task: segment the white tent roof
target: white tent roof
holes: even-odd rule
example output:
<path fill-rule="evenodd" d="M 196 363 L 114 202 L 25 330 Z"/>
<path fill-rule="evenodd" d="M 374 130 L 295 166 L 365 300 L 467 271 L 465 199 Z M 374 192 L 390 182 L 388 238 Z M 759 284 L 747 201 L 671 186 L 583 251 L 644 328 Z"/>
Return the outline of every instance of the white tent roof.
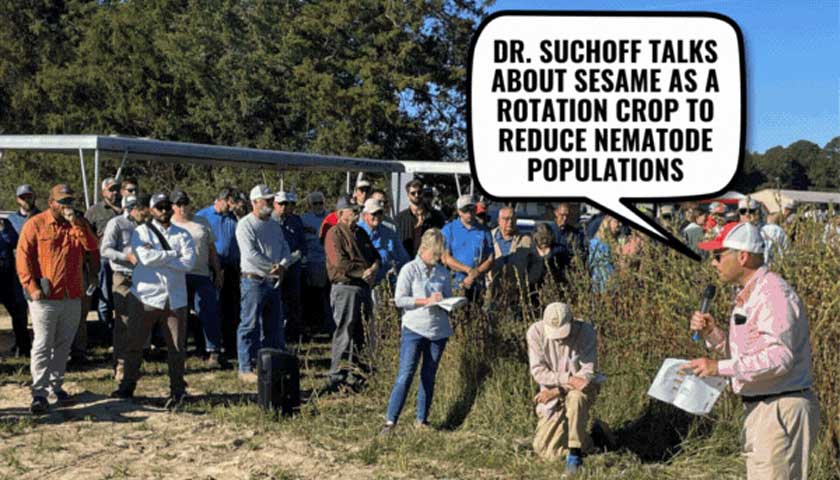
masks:
<path fill-rule="evenodd" d="M 829 203 L 840 204 L 840 192 L 826 192 L 808 191 L 790 190 L 764 189 L 749 195 L 754 199 L 764 204 L 769 212 L 775 212 L 781 210 L 782 205 L 790 201 L 793 201 L 799 204 L 827 204 Z"/>

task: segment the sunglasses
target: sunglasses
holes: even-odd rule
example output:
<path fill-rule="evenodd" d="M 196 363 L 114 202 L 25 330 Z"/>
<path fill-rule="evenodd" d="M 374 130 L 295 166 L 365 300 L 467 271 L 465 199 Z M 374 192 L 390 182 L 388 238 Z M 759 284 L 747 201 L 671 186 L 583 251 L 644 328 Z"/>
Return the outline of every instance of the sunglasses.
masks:
<path fill-rule="evenodd" d="M 418 196 L 422 193 L 421 192 L 420 190 L 412 190 L 414 191 L 410 191 L 407 193 L 411 196 Z"/>
<path fill-rule="evenodd" d="M 475 207 L 473 206 L 466 206 L 468 207 L 461 208 L 460 211 L 466 213 L 474 213 L 475 211 Z"/>
<path fill-rule="evenodd" d="M 719 262 L 723 256 L 725 254 L 733 251 L 734 250 L 727 249 L 720 252 L 718 252 L 714 253 L 712 257 L 713 257 L 714 261 Z"/>
<path fill-rule="evenodd" d="M 137 188 L 125 188 L 126 192 L 130 194 L 135 194 L 137 192 Z"/>
<path fill-rule="evenodd" d="M 164 212 L 164 211 L 168 211 L 172 210 L 172 204 L 167 203 L 165 204 L 159 204 L 154 207 L 156 210 Z"/>
<path fill-rule="evenodd" d="M 369 187 L 358 187 L 357 190 L 363 192 L 367 193 L 371 191 L 371 188 Z"/>
<path fill-rule="evenodd" d="M 325 203 L 322 201 L 318 201 L 314 202 L 311 202 L 311 205 L 322 205 Z"/>
<path fill-rule="evenodd" d="M 118 187 L 112 187 L 108 189 L 109 192 L 114 193 L 118 193 L 120 190 L 120 188 Z"/>
<path fill-rule="evenodd" d="M 750 214 L 756 214 L 758 211 L 758 209 L 739 209 L 739 214 L 743 215 Z"/>

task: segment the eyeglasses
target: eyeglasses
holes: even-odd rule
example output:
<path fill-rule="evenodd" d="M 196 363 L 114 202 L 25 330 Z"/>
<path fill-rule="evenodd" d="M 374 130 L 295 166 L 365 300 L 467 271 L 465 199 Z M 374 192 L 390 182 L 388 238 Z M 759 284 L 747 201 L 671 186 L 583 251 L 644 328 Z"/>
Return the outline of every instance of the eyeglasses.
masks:
<path fill-rule="evenodd" d="M 742 215 L 750 214 L 754 214 L 758 213 L 758 209 L 739 209 L 739 214 Z"/>
<path fill-rule="evenodd" d="M 713 258 L 715 262 L 720 262 L 724 254 L 728 253 L 733 251 L 734 250 L 727 249 L 720 252 L 717 252 L 713 254 Z"/>

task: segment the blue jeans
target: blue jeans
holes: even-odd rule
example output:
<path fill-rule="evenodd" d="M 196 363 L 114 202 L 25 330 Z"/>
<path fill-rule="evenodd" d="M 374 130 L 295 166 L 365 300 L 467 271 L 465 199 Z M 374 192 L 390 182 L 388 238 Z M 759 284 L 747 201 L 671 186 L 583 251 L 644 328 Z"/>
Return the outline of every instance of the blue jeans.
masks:
<path fill-rule="evenodd" d="M 98 320 L 106 325 L 109 329 L 113 329 L 114 315 L 113 298 L 112 293 L 113 277 L 112 279 L 113 272 L 107 259 L 103 259 L 98 278 L 98 289 L 94 295 L 94 299 L 96 302 Z"/>
<path fill-rule="evenodd" d="M 403 327 L 401 331 L 401 342 L 399 368 L 398 374 L 391 394 L 386 416 L 387 421 L 396 423 L 403 407 L 415 373 L 422 354 L 422 364 L 420 376 L 421 382 L 417 395 L 416 412 L 416 420 L 426 423 L 433 396 L 436 372 L 448 339 L 431 340 Z"/>
<path fill-rule="evenodd" d="M 272 280 L 259 280 L 242 277 L 240 282 L 241 296 L 241 320 L 237 331 L 238 343 L 238 359 L 240 372 L 250 372 L 255 362 L 258 350 L 263 347 L 270 348 L 285 349 L 283 310 L 280 289 L 274 289 Z"/>
<path fill-rule="evenodd" d="M 202 328 L 206 344 L 205 348 L 208 353 L 221 353 L 221 327 L 218 294 L 210 277 L 198 275 L 186 274 L 189 305 L 198 315 Z"/>

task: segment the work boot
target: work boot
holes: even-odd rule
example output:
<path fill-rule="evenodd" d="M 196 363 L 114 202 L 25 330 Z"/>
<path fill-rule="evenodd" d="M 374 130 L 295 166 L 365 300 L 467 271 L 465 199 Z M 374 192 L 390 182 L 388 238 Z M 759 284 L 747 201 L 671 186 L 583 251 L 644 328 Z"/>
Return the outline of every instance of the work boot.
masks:
<path fill-rule="evenodd" d="M 30 408 L 30 412 L 34 415 L 41 415 L 47 413 L 49 408 L 49 404 L 46 397 L 40 396 L 34 396 Z"/>

